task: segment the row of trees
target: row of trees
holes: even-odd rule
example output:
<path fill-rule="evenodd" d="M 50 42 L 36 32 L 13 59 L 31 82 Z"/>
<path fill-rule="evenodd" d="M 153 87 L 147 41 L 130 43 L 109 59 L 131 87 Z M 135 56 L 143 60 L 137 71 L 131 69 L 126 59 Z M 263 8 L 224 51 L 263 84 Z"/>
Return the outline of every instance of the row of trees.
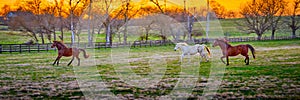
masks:
<path fill-rule="evenodd" d="M 32 37 L 36 41 L 34 42 L 39 42 L 38 36 L 42 37 L 41 38 L 41 43 L 45 44 L 45 39 L 44 35 L 50 42 L 53 34 L 54 41 L 55 39 L 56 41 L 57 37 L 55 32 L 59 30 L 61 34 L 62 35 L 58 36 L 61 40 L 64 40 L 64 29 L 67 29 L 66 28 L 71 30 L 72 34 L 77 34 L 78 36 L 81 32 L 75 32 L 74 27 L 79 27 L 79 26 L 75 24 L 78 23 L 82 14 L 83 16 L 83 12 L 87 7 L 90 1 L 86 0 L 71 0 L 67 1 L 63 0 L 55 0 L 51 2 L 47 1 L 39 0 L 31 0 L 27 1 L 24 1 L 17 3 L 18 9 L 15 11 L 6 12 L 7 21 L 8 19 L 8 24 L 11 29 L 16 30 L 22 31 Z"/>
<path fill-rule="evenodd" d="M 129 27 L 128 22 L 132 20 L 140 20 L 140 24 L 136 25 L 143 27 L 145 35 L 145 40 L 148 40 L 150 30 L 155 29 L 155 33 L 163 39 L 167 38 L 163 35 L 167 32 L 171 32 L 173 38 L 176 40 L 178 37 L 171 28 L 159 27 L 160 26 L 167 26 L 162 20 L 158 20 L 154 17 L 150 17 L 154 14 L 160 14 L 169 16 L 180 22 L 185 22 L 185 29 L 186 31 L 182 39 L 192 40 L 192 36 L 195 35 L 193 24 L 196 18 L 206 18 L 207 10 L 205 13 L 206 7 L 199 7 L 199 11 L 196 7 L 182 8 L 178 6 L 174 6 L 166 7 L 166 0 L 163 2 L 160 0 L 150 0 L 148 1 L 154 5 L 142 5 L 134 3 L 130 0 L 105 0 L 56 0 L 52 1 L 36 0 L 18 2 L 18 9 L 12 12 L 8 6 L 5 6 L 7 18 L 9 21 L 9 25 L 11 29 L 20 30 L 25 32 L 32 36 L 35 41 L 39 42 L 38 36 L 41 36 L 41 43 L 45 43 L 44 38 L 47 38 L 50 42 L 52 39 L 57 40 L 58 36 L 60 40 L 64 40 L 64 34 L 66 30 L 71 31 L 72 35 L 71 39 L 73 44 L 76 36 L 76 41 L 80 42 L 80 34 L 83 29 L 88 31 L 88 40 L 90 45 L 92 45 L 95 33 L 105 33 L 105 40 L 108 45 L 112 45 L 113 37 L 118 37 L 119 42 L 127 43 Z M 286 8 L 289 3 L 282 0 L 253 0 L 240 7 L 241 9 L 240 14 L 246 19 L 244 19 L 237 23 L 240 27 L 240 29 L 248 33 L 256 33 L 258 36 L 258 40 L 268 30 L 272 30 L 272 38 L 281 23 L 284 23 L 290 27 L 293 32 L 293 36 L 296 36 L 296 32 L 300 27 L 300 22 L 298 14 L 299 14 L 299 6 L 300 0 L 294 0 L 291 8 Z M 217 2 L 212 0 L 210 3 L 210 9 L 215 13 L 218 18 L 234 18 L 239 14 L 232 11 L 227 11 L 224 6 L 221 5 Z M 56 31 L 60 31 L 60 35 L 56 36 Z M 142 20 L 151 18 L 153 20 Z M 193 15 L 188 12 L 194 12 Z M 287 15 L 290 17 L 281 17 Z M 116 5 L 120 5 L 117 7 L 113 7 Z"/>
<path fill-rule="evenodd" d="M 258 41 L 259 40 L 260 40 L 262 36 L 266 31 L 270 30 L 272 34 L 272 39 L 274 38 L 276 30 L 277 31 L 280 27 L 278 26 L 283 25 L 287 25 L 292 31 L 292 36 L 296 38 L 296 32 L 300 27 L 300 16 L 297 14 L 300 14 L 300 0 L 293 0 L 295 1 L 289 3 L 284 0 L 254 0 L 247 2 L 245 5 L 241 6 L 241 10 L 240 13 L 244 18 L 244 19 L 236 23 L 241 27 L 238 28 L 248 33 L 253 33 L 257 34 Z M 290 4 L 292 6 L 287 6 Z"/>
<path fill-rule="evenodd" d="M 157 0 L 150 0 L 149 2 L 155 6 L 149 5 L 138 5 L 130 0 L 122 0 L 122 2 L 113 0 L 55 0 L 53 1 L 33 0 L 19 2 L 17 11 L 11 11 L 6 13 L 10 28 L 15 30 L 19 30 L 24 32 L 33 37 L 35 42 L 39 42 L 38 36 L 42 37 L 41 38 L 41 43 L 45 43 L 45 38 L 47 38 L 50 42 L 52 39 L 57 40 L 57 36 L 60 40 L 64 40 L 64 34 L 67 28 L 67 31 L 71 30 L 72 35 L 72 44 L 75 40 L 75 36 L 77 37 L 76 39 L 79 43 L 80 39 L 79 36 L 83 29 L 88 30 L 88 39 L 91 46 L 95 33 L 100 34 L 103 28 L 105 35 L 105 40 L 110 46 L 113 40 L 113 36 L 119 37 L 119 42 L 127 43 L 128 26 L 127 23 L 134 18 L 143 19 L 150 18 L 146 16 L 153 16 L 153 14 L 161 14 L 170 16 L 180 21 L 186 21 L 187 17 L 180 17 L 183 16 L 188 16 L 190 22 L 189 26 L 192 26 L 193 19 L 191 14 L 187 13 L 186 9 L 178 7 L 167 7 L 162 5 L 162 3 Z M 144 27 L 147 33 L 152 28 L 156 25 L 162 23 L 152 18 L 153 20 L 148 23 L 140 22 L 140 25 Z M 162 35 L 165 30 L 160 29 L 160 34 L 157 35 L 163 39 L 167 39 Z M 56 36 L 56 31 L 60 31 L 61 35 Z M 116 5 L 121 5 L 118 7 L 112 7 Z M 148 39 L 148 35 L 146 35 L 146 40 Z M 190 39 L 192 35 L 188 35 Z"/>

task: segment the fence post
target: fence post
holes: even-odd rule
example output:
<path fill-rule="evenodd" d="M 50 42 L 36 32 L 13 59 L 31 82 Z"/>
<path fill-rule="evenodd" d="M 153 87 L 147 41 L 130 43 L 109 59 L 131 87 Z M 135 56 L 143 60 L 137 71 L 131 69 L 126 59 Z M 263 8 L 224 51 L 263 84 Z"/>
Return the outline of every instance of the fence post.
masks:
<path fill-rule="evenodd" d="M 46 50 L 48 53 L 48 42 L 46 45 Z"/>
<path fill-rule="evenodd" d="M 37 46 L 38 44 L 38 52 L 40 52 L 40 44 L 38 42 Z"/>
<path fill-rule="evenodd" d="M 141 49 L 142 46 L 142 41 L 139 41 L 139 45 Z"/>
<path fill-rule="evenodd" d="M 0 55 L 2 52 L 2 45 L 0 43 Z"/>
<path fill-rule="evenodd" d="M 134 44 L 134 49 L 136 46 L 136 41 L 134 41 L 133 46 Z"/>
<path fill-rule="evenodd" d="M 20 43 L 19 45 L 19 51 L 21 54 L 22 51 L 22 47 Z"/>
<path fill-rule="evenodd" d="M 28 45 L 28 50 L 30 53 L 30 45 Z"/>
<path fill-rule="evenodd" d="M 10 49 L 9 52 L 12 53 L 12 49 L 11 45 L 9 45 Z"/>

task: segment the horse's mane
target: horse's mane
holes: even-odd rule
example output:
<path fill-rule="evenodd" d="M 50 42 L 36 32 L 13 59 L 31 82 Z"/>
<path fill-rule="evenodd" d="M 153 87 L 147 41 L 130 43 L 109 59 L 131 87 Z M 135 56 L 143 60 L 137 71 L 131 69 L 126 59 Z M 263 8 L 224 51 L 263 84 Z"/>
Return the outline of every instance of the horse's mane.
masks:
<path fill-rule="evenodd" d="M 216 40 L 224 43 L 229 46 L 231 46 L 228 42 L 228 40 L 224 39 L 216 39 Z"/>
<path fill-rule="evenodd" d="M 67 48 L 69 47 L 62 42 L 64 41 L 52 41 L 62 45 Z"/>
<path fill-rule="evenodd" d="M 181 42 L 183 43 L 176 43 L 179 45 L 188 46 L 188 44 L 186 43 Z"/>

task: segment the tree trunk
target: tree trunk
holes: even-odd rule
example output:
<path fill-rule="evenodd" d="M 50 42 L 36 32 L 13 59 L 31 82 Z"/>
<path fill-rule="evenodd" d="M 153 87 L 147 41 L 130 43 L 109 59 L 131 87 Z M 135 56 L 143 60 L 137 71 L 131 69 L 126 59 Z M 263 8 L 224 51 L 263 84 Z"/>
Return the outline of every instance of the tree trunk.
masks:
<path fill-rule="evenodd" d="M 127 23 L 125 23 L 125 25 L 123 35 L 123 40 L 124 44 L 127 44 Z"/>
<path fill-rule="evenodd" d="M 107 23 L 109 24 L 105 26 L 106 38 L 106 45 L 109 45 L 110 43 L 110 39 L 111 35 L 110 31 L 111 33 L 110 28 L 110 23 Z"/>
<path fill-rule="evenodd" d="M 38 43 L 38 39 L 35 32 L 34 34 L 33 32 L 33 36 L 34 38 L 36 43 Z"/>
<path fill-rule="evenodd" d="M 44 44 L 44 37 L 43 33 L 40 33 L 42 41 L 42 44 Z"/>
<path fill-rule="evenodd" d="M 292 29 L 292 38 L 296 38 L 296 29 Z"/>
<path fill-rule="evenodd" d="M 272 32 L 271 39 L 273 40 L 275 36 L 275 31 L 277 31 L 273 29 Z"/>
<path fill-rule="evenodd" d="M 147 28 L 146 33 L 146 37 L 145 38 L 147 43 L 149 35 L 149 30 Z"/>
<path fill-rule="evenodd" d="M 56 38 L 55 27 L 53 29 L 53 39 L 56 40 Z"/>
<path fill-rule="evenodd" d="M 262 34 L 257 34 L 258 38 L 257 36 L 257 40 L 261 40 L 262 36 Z"/>
<path fill-rule="evenodd" d="M 91 16 L 92 2 L 92 0 L 90 0 L 90 4 L 88 10 L 88 15 L 89 13 L 88 17 L 89 15 L 88 20 L 88 46 L 92 46 L 92 37 L 90 29 L 91 31 L 91 19 L 92 21 Z"/>
<path fill-rule="evenodd" d="M 61 33 L 60 40 L 63 41 L 64 39 L 64 34 L 63 27 L 62 16 L 60 15 L 59 14 L 60 18 L 60 29 Z"/>
<path fill-rule="evenodd" d="M 100 35 L 101 29 L 104 27 L 102 25 L 99 27 L 98 28 L 97 34 Z"/>

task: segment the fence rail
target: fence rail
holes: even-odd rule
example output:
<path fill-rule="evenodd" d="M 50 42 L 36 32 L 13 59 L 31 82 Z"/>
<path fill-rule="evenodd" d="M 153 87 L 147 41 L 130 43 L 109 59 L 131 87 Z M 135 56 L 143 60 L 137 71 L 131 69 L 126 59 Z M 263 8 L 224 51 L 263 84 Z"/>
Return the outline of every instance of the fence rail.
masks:
<path fill-rule="evenodd" d="M 170 40 L 152 40 L 148 41 L 135 41 L 124 43 L 115 42 L 110 45 L 104 42 L 94 42 L 92 46 L 89 46 L 88 43 L 86 43 L 74 44 L 74 45 L 85 48 L 93 48 L 97 49 L 104 48 L 110 48 L 129 47 L 133 48 L 144 47 L 162 46 L 165 45 L 171 45 L 174 43 Z M 5 52 L 10 52 L 8 53 L 17 52 L 21 53 L 24 52 L 36 52 L 45 51 L 56 50 L 56 48 L 51 48 L 51 44 L 35 44 L 31 45 L 25 44 L 0 44 L 0 53 Z M 241 42 L 254 41 L 258 41 L 257 38 L 258 37 L 236 37 L 232 38 L 226 38 L 231 42 Z M 280 36 L 278 36 L 273 39 L 270 37 L 262 37 L 260 41 L 273 40 L 284 40 L 291 39 L 300 38 L 300 37 Z M 208 39 L 202 38 L 200 39 L 194 39 L 194 43 L 200 44 L 205 43 L 211 42 L 215 39 L 212 38 Z M 69 43 L 66 43 L 66 45 L 70 47 L 73 46 Z"/>

